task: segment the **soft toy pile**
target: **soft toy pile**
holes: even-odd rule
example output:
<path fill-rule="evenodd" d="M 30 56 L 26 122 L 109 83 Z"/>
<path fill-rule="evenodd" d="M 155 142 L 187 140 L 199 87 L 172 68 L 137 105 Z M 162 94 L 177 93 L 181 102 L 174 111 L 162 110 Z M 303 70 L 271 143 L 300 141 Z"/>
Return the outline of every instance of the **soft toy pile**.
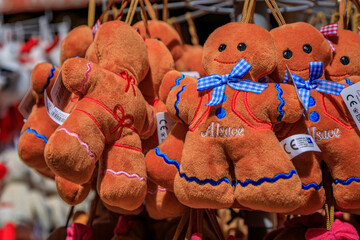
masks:
<path fill-rule="evenodd" d="M 280 26 L 269 31 L 252 23 L 255 1 L 248 0 L 245 5 L 241 22 L 232 22 L 219 27 L 209 35 L 203 47 L 185 46 L 178 33 L 167 22 L 156 20 L 142 21 L 132 26 L 117 19 L 104 23 L 97 29 L 81 26 L 71 31 L 63 40 L 60 52 L 60 67 L 43 62 L 35 67 L 31 77 L 32 95 L 36 102 L 22 130 L 18 146 L 18 154 L 25 163 L 43 175 L 55 180 L 58 193 L 64 201 L 71 205 L 80 204 L 93 189 L 96 196 L 93 205 L 94 213 L 103 206 L 117 215 L 110 222 L 119 221 L 113 239 L 130 239 L 132 224 L 137 219 L 126 215 L 148 214 L 153 220 L 181 217 L 177 230 L 171 233 L 177 240 L 188 220 L 187 239 L 200 239 L 215 235 L 222 240 L 214 209 L 235 208 L 275 213 L 311 215 L 300 220 L 310 222 L 314 213 L 326 205 L 328 230 L 320 233 L 324 237 L 330 234 L 334 207 L 346 211 L 358 212 L 360 208 L 360 175 L 358 154 L 359 130 L 339 93 L 360 81 L 360 36 L 345 29 L 341 17 L 338 24 L 331 25 L 338 32 L 329 36 L 324 28 L 320 31 L 304 22 L 285 24 L 283 17 L 277 14 L 276 19 Z M 305 151 L 291 158 L 284 142 L 291 138 L 291 148 L 301 148 L 295 134 L 307 134 L 305 145 L 317 145 L 320 151 Z M 323 227 L 325 220 L 318 224 L 302 224 L 301 237 L 319 239 L 310 227 Z M 283 231 L 272 235 L 267 239 L 285 239 L 296 234 L 289 223 Z M 214 230 L 202 231 L 205 211 Z M 49 113 L 54 106 L 65 118 L 56 122 L 56 115 Z M 93 213 L 87 223 L 96 235 Z M 185 74 L 190 71 L 197 71 L 201 77 L 197 78 Z M 277 9 L 274 1 L 266 0 L 272 10 Z M 332 227 L 340 229 L 344 222 L 336 221 Z M 82 236 L 89 240 L 92 233 L 87 230 Z M 78 228 L 74 225 L 68 232 L 74 235 Z M 344 11 L 345 1 L 341 1 L 340 10 Z M 356 236 L 354 229 L 350 227 L 352 236 Z M 63 95 L 53 96 L 56 91 Z"/>

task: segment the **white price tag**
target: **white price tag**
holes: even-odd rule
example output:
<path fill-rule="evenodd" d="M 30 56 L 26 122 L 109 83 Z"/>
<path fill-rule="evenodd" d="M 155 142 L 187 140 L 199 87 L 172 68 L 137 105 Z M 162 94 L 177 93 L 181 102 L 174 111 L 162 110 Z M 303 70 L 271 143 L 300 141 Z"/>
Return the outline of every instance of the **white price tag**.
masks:
<path fill-rule="evenodd" d="M 69 114 L 62 111 L 55 106 L 50 100 L 47 95 L 46 89 L 44 92 L 44 96 L 45 106 L 48 114 L 53 121 L 60 125 L 64 122 L 69 115 Z"/>
<path fill-rule="evenodd" d="M 162 143 L 174 126 L 176 122 L 177 121 L 172 120 L 168 114 L 167 112 L 160 112 L 156 114 L 157 128 L 157 132 L 159 144 Z"/>
<path fill-rule="evenodd" d="M 62 110 L 64 109 L 67 104 L 69 99 L 70 99 L 71 93 L 65 86 L 64 84 L 63 84 L 61 71 L 60 71 L 54 84 L 51 91 L 50 95 L 53 101 L 53 104 L 58 108 Z"/>
<path fill-rule="evenodd" d="M 32 110 L 33 105 L 36 103 L 36 99 L 34 97 L 32 93 L 32 88 L 29 88 L 25 95 L 21 101 L 18 107 L 19 112 L 21 113 L 25 120 L 26 119 L 29 117 L 29 116 Z"/>
<path fill-rule="evenodd" d="M 280 143 L 286 153 L 289 157 L 291 159 L 302 153 L 310 151 L 322 152 L 321 151 L 311 136 L 307 134 L 297 134 L 289 137 L 281 141 Z"/>
<path fill-rule="evenodd" d="M 192 77 L 196 78 L 200 78 L 200 74 L 196 71 L 191 71 L 187 72 L 181 72 L 182 74 Z"/>
<path fill-rule="evenodd" d="M 358 129 L 360 129 L 360 82 L 357 83 L 348 87 L 344 88 L 340 94 L 344 101 L 350 113 L 356 124 Z"/>

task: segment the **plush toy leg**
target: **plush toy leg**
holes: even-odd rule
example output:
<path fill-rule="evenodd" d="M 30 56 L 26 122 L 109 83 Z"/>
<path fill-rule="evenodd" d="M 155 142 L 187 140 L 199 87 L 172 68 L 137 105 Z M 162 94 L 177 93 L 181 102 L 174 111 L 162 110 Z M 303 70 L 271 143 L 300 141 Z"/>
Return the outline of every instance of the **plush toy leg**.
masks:
<path fill-rule="evenodd" d="M 292 161 L 298 173 L 302 183 L 301 198 L 301 202 L 299 207 L 291 212 L 291 214 L 295 214 L 308 215 L 313 213 L 320 209 L 324 205 L 325 201 L 325 192 L 323 186 L 322 179 L 322 175 L 320 163 L 313 152 L 307 152 L 293 158 Z"/>
<path fill-rule="evenodd" d="M 176 196 L 182 204 L 194 208 L 229 208 L 234 202 L 234 187 L 231 185 L 232 179 L 229 168 L 229 163 L 220 143 L 213 138 L 199 138 L 198 133 L 188 132 L 186 138 L 182 155 L 180 170 L 180 173 L 176 175 L 174 183 L 174 189 Z"/>
<path fill-rule="evenodd" d="M 156 219 L 162 219 L 178 217 L 183 215 L 186 207 L 179 202 L 175 196 L 175 194 L 167 189 L 150 181 L 148 181 L 148 189 L 145 201 L 146 203 L 145 207 L 151 218 Z"/>
<path fill-rule="evenodd" d="M 97 187 L 99 195 L 103 202 L 109 205 L 125 209 L 126 210 L 133 210 L 139 207 L 142 203 L 144 201 L 147 189 L 146 180 L 146 170 L 144 158 L 141 148 L 141 142 L 139 136 L 135 134 L 131 135 L 128 135 L 122 138 L 113 144 L 107 147 L 103 155 L 103 158 L 100 162 L 99 168 L 98 183 Z"/>
<path fill-rule="evenodd" d="M 156 148 L 148 152 L 145 158 L 148 177 L 154 182 L 159 184 L 168 190 L 173 191 L 174 178 L 178 171 L 177 167 L 174 165 L 169 163 L 163 154 L 165 154 L 169 160 L 174 161 L 180 162 L 182 154 L 182 151 L 187 130 L 187 126 L 178 123 L 174 127 L 170 133 L 162 143 Z"/>
<path fill-rule="evenodd" d="M 21 135 L 19 139 L 18 148 L 18 153 L 21 159 L 29 166 L 37 170 L 42 173 L 49 172 L 49 169 L 45 161 L 44 156 L 44 150 L 47 143 L 48 139 L 58 126 L 57 124 L 50 119 L 46 112 L 45 107 L 40 107 L 34 106 L 33 111 L 26 123 L 24 125 L 22 129 Z"/>
<path fill-rule="evenodd" d="M 45 149 L 45 158 L 48 165 L 56 174 L 74 183 L 83 184 L 89 182 L 95 168 L 96 161 L 101 155 L 105 146 L 104 141 L 104 136 L 92 119 L 87 116 L 83 113 L 75 110 L 60 127 L 53 133 L 48 142 Z"/>
<path fill-rule="evenodd" d="M 76 205 L 81 203 L 88 195 L 91 189 L 91 183 L 79 184 L 74 183 L 70 182 L 59 176 L 56 176 L 55 179 L 57 190 L 59 195 L 64 201 L 70 205 Z"/>
<path fill-rule="evenodd" d="M 319 142 L 318 145 L 322 151 L 321 156 L 329 168 L 333 179 L 333 191 L 336 203 L 340 208 L 347 209 L 353 209 L 360 208 L 360 171 L 359 164 L 360 148 L 358 147 L 360 144 L 360 139 L 355 129 L 349 130 L 342 128 L 340 134 L 340 138 L 337 139 L 333 138 L 326 143 Z"/>
<path fill-rule="evenodd" d="M 300 203 L 301 182 L 294 166 L 289 159 L 274 136 L 271 136 L 272 133 L 262 133 L 258 131 L 255 137 L 257 141 L 250 139 L 248 141 L 256 142 L 258 148 L 262 148 L 260 153 L 258 149 L 255 151 L 247 151 L 245 154 L 243 149 L 239 148 L 228 149 L 228 153 L 233 160 L 237 156 L 243 156 L 240 160 L 234 162 L 235 171 L 235 175 L 238 179 L 236 183 L 235 197 L 240 204 L 251 209 L 272 212 L 287 212 L 296 209 Z"/>

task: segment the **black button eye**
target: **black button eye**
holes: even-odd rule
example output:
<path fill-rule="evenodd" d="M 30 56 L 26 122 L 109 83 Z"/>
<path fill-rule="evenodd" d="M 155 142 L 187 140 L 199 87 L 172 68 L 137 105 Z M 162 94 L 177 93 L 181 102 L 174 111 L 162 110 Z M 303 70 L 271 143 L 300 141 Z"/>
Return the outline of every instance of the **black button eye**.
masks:
<path fill-rule="evenodd" d="M 240 51 L 244 51 L 246 49 L 247 45 L 244 43 L 239 43 L 237 47 L 238 50 Z"/>
<path fill-rule="evenodd" d="M 304 52 L 309 54 L 310 53 L 312 52 L 312 48 L 311 45 L 307 44 L 304 44 L 303 46 L 303 50 Z"/>
<path fill-rule="evenodd" d="M 161 38 L 156 37 L 155 40 L 161 41 Z"/>
<path fill-rule="evenodd" d="M 345 56 L 344 56 L 340 58 L 340 62 L 344 65 L 348 65 L 350 61 L 349 57 Z"/>
<path fill-rule="evenodd" d="M 225 45 L 227 44 L 221 44 L 218 49 L 219 52 L 221 52 L 225 50 L 227 46 Z"/>
<path fill-rule="evenodd" d="M 286 59 L 290 59 L 291 58 L 293 54 L 291 50 L 287 49 L 288 50 L 283 51 L 283 57 Z"/>

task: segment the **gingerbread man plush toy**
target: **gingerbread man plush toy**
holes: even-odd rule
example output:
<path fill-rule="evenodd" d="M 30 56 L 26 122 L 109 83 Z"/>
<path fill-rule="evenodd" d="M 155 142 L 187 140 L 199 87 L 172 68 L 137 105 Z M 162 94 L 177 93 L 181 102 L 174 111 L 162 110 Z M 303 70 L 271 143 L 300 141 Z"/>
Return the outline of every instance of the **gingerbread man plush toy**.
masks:
<path fill-rule="evenodd" d="M 146 172 L 144 158 L 141 147 L 141 138 L 147 138 L 152 135 L 155 129 L 153 108 L 147 104 L 137 85 L 145 76 L 149 67 L 145 43 L 139 34 L 127 24 L 119 21 L 112 21 L 104 24 L 98 29 L 93 42 L 87 52 L 88 60 L 81 58 L 66 59 L 62 69 L 63 82 L 66 88 L 80 97 L 76 108 L 57 131 L 51 136 L 45 149 L 45 158 L 48 165 L 56 174 L 70 181 L 80 184 L 86 183 L 91 179 L 97 162 L 99 161 L 99 167 L 97 183 L 98 192 L 103 202 L 111 206 L 132 210 L 138 208 L 144 200 L 146 192 Z"/>
<path fill-rule="evenodd" d="M 287 85 L 258 83 L 257 80 L 273 71 L 276 65 L 275 48 L 272 38 L 268 31 L 256 25 L 244 23 L 229 23 L 215 30 L 209 37 L 204 45 L 203 66 L 208 76 L 199 79 L 196 85 L 185 81 L 171 88 L 180 74 L 169 73 L 164 79 L 160 91 L 170 91 L 166 103 L 168 111 L 172 117 L 178 121 L 189 125 L 189 130 L 186 137 L 179 171 L 175 178 L 174 186 L 175 194 L 183 204 L 196 208 L 219 208 L 230 207 L 236 199 L 240 205 L 252 209 L 276 212 L 288 211 L 296 208 L 300 201 L 301 182 L 294 167 L 281 147 L 272 129 L 272 122 L 277 122 L 280 114 L 282 120 L 288 122 L 296 122 L 301 116 L 303 110 L 297 98 L 294 87 Z"/>

